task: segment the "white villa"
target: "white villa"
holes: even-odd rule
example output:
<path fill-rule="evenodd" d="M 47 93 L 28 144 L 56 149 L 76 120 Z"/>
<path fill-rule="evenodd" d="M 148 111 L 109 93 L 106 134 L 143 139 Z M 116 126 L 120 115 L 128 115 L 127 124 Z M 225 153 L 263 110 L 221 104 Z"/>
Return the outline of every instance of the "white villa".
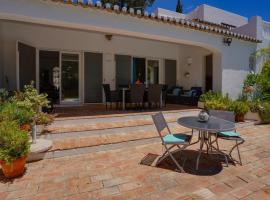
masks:
<path fill-rule="evenodd" d="M 270 44 L 270 23 L 257 16 L 251 19 L 206 5 L 201 5 L 191 12 L 185 15 L 162 9 L 158 9 L 153 13 L 137 11 L 109 4 L 103 5 L 98 1 L 94 4 L 90 1 L 76 0 L 0 0 L 0 88 L 4 87 L 10 90 L 19 89 L 33 80 L 40 91 L 49 93 L 53 88 L 57 88 L 60 104 L 71 104 L 98 103 L 103 101 L 102 84 L 109 83 L 112 89 L 135 82 L 140 74 L 146 84 L 155 83 L 182 86 L 185 90 L 194 87 L 202 87 L 204 91 L 209 90 L 220 91 L 236 98 L 242 89 L 243 80 L 250 71 L 259 71 L 259 62 L 252 62 L 251 55 L 257 50 Z"/>

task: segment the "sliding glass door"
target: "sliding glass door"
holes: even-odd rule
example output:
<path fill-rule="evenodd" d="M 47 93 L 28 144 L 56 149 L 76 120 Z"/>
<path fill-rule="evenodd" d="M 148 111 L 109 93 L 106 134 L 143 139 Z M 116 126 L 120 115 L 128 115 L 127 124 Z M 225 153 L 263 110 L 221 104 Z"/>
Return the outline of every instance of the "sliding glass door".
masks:
<path fill-rule="evenodd" d="M 151 59 L 147 60 L 147 84 L 159 84 L 159 60 L 149 60 Z"/>
<path fill-rule="evenodd" d="M 61 53 L 61 99 L 61 103 L 65 104 L 66 103 L 76 103 L 80 101 L 79 82 L 80 62 L 80 55 L 76 53 Z"/>

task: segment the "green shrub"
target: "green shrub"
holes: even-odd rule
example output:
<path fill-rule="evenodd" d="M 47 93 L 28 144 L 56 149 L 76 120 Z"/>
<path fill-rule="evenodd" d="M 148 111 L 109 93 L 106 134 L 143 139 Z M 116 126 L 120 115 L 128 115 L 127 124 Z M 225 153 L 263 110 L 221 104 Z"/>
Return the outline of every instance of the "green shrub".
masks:
<path fill-rule="evenodd" d="M 244 87 L 253 86 L 257 83 L 258 77 L 260 75 L 252 73 L 250 74 L 248 74 L 244 82 Z"/>
<path fill-rule="evenodd" d="M 216 93 L 212 91 L 209 91 L 205 93 L 200 96 L 200 100 L 201 102 L 205 102 L 209 101 L 222 99 L 224 98 L 222 94 L 223 93 Z"/>
<path fill-rule="evenodd" d="M 41 112 L 41 114 L 40 112 L 37 116 L 36 124 L 39 125 L 46 125 L 51 124 L 54 120 L 54 116 L 46 113 Z"/>
<path fill-rule="evenodd" d="M 5 102 L 6 100 L 7 102 L 8 96 L 8 91 L 5 91 L 7 90 L 3 88 L 1 89 L 0 90 L 0 104 Z"/>
<path fill-rule="evenodd" d="M 211 109 L 216 110 L 227 110 L 228 108 L 228 104 L 225 103 L 225 102 L 217 100 L 213 100 L 205 102 L 204 106 L 206 110 L 213 110 Z"/>
<path fill-rule="evenodd" d="M 261 94 L 262 98 L 262 100 L 269 100 L 270 102 L 270 58 L 264 65 L 262 69 L 262 71 L 260 75 L 258 76 L 257 85 Z"/>
<path fill-rule="evenodd" d="M 38 94 L 38 91 L 34 88 L 33 83 L 34 85 L 33 81 L 31 85 L 25 85 L 24 87 L 24 91 L 22 92 L 17 92 L 13 98 L 13 101 L 15 101 L 21 106 L 26 107 L 32 110 L 37 113 L 41 112 L 40 111 L 40 108 L 45 107 L 49 107 L 49 102 L 47 99 L 47 94 Z"/>
<path fill-rule="evenodd" d="M 236 114 L 234 115 L 245 115 L 249 110 L 249 106 L 247 102 L 241 101 L 233 101 L 235 102 L 230 102 L 232 103 L 228 106 L 228 110 L 232 111 Z"/>
<path fill-rule="evenodd" d="M 20 125 L 27 124 L 31 122 L 33 117 L 34 117 L 34 112 L 26 107 L 21 106 L 16 103 L 18 102 L 7 102 L 1 105 L 0 106 L 0 122 L 3 121 L 15 121 Z"/>
<path fill-rule="evenodd" d="M 229 105 L 230 105 L 231 101 L 231 99 L 227 96 L 228 95 L 224 96 L 220 93 L 208 92 L 204 94 L 203 94 L 200 100 L 204 102 L 205 109 L 208 110 L 212 109 L 219 110 L 227 110 Z"/>
<path fill-rule="evenodd" d="M 263 123 L 270 123 L 270 102 L 263 102 L 261 105 L 261 110 L 260 108 L 259 114 Z"/>
<path fill-rule="evenodd" d="M 3 120 L 0 124 L 0 160 L 7 162 L 5 163 L 10 163 L 17 159 L 25 156 L 29 153 L 30 145 L 29 141 L 28 134 L 27 132 L 21 130 L 16 122 L 4 121 Z"/>

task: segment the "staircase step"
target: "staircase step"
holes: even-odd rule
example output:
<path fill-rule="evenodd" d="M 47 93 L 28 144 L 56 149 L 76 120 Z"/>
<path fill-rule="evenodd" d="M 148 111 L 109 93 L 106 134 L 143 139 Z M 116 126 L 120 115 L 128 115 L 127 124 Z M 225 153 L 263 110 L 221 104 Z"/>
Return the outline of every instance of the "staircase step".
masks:
<path fill-rule="evenodd" d="M 151 116 L 152 112 L 151 114 L 134 115 L 120 116 L 112 117 L 90 118 L 67 119 L 65 120 L 57 120 L 51 125 L 46 128 L 46 132 L 53 134 L 71 132 L 79 132 L 97 130 L 101 130 L 118 128 L 127 127 L 140 126 L 149 125 L 153 124 Z M 188 112 L 187 111 L 175 112 L 168 112 L 164 113 L 165 119 L 166 117 L 167 122 L 174 122 L 180 117 L 194 115 L 198 114 L 199 110 L 195 109 Z"/>
<path fill-rule="evenodd" d="M 141 126 L 127 127 L 111 129 L 97 130 L 81 132 L 62 133 L 43 136 L 41 137 L 45 139 L 49 139 L 53 141 L 53 146 L 50 151 L 62 150 L 69 149 L 86 147 L 117 143 L 152 138 L 158 137 L 157 131 L 153 125 L 144 125 L 146 126 Z M 172 131 L 181 133 L 185 132 L 190 131 L 189 129 L 182 127 L 178 125 L 174 122 L 175 123 L 169 123 Z"/>

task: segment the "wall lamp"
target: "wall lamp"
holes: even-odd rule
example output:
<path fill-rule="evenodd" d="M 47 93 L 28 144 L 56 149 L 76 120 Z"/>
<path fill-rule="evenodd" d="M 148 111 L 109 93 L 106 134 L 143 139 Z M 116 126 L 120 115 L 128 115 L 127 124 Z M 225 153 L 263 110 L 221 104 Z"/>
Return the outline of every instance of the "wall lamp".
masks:
<path fill-rule="evenodd" d="M 232 42 L 232 38 L 230 37 L 226 37 L 223 39 L 223 43 L 228 46 L 230 46 Z"/>
<path fill-rule="evenodd" d="M 114 35 L 106 34 L 105 37 L 108 41 L 111 41 L 113 36 Z"/>

